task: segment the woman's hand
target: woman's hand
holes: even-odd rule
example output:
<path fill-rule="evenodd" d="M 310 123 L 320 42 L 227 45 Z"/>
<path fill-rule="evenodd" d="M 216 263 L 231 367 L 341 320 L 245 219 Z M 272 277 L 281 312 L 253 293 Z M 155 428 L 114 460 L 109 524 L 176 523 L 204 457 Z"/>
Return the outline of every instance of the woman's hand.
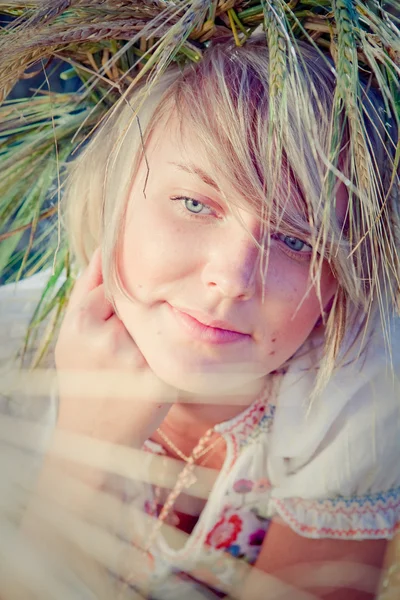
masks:
<path fill-rule="evenodd" d="M 103 548 L 106 539 L 113 549 L 118 541 L 116 534 L 124 513 L 124 490 L 134 487 L 140 500 L 144 484 L 159 466 L 153 464 L 151 455 L 140 450 L 144 442 L 161 424 L 176 397 L 175 392 L 154 375 L 135 343 L 105 297 L 100 253 L 97 249 L 86 271 L 76 282 L 56 344 L 55 357 L 59 389 L 59 407 L 57 421 L 38 480 L 22 522 L 21 529 L 27 537 L 34 540 L 35 554 L 39 555 L 43 548 L 44 564 L 50 558 L 74 571 L 77 563 L 86 565 L 82 577 L 88 586 L 100 591 L 98 597 L 113 597 L 104 587 L 110 581 L 108 560 L 116 561 L 112 550 L 108 555 L 106 563 Z M 141 548 L 143 535 L 136 530 L 143 519 L 137 519 L 132 528 L 132 541 Z M 96 581 L 88 581 L 91 567 L 96 574 Z M 98 528 L 92 533 L 94 524 Z M 101 559 L 97 566 L 100 551 Z"/>
<path fill-rule="evenodd" d="M 59 335 L 55 351 L 55 357 L 59 386 L 59 410 L 57 427 L 110 442 L 138 447 L 154 432 L 164 419 L 175 397 L 175 391 L 161 381 L 153 374 L 131 336 L 115 313 L 111 304 L 105 297 L 101 263 L 101 251 L 97 249 L 84 273 L 76 282 Z"/>

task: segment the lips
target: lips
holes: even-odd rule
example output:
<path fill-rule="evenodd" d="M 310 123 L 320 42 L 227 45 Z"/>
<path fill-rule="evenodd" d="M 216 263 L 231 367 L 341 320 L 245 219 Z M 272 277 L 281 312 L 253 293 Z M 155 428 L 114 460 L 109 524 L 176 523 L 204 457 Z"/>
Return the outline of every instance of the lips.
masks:
<path fill-rule="evenodd" d="M 238 328 L 230 322 L 223 320 L 217 320 L 199 311 L 195 311 L 184 308 L 176 307 L 172 307 L 181 312 L 197 320 L 201 324 L 210 327 L 242 334 L 243 335 L 248 335 L 247 333 Z"/>
<path fill-rule="evenodd" d="M 241 342 L 250 341 L 251 335 L 238 330 L 234 325 L 226 321 L 215 320 L 202 313 L 195 311 L 174 307 L 170 305 L 173 315 L 183 331 L 193 339 L 202 342 L 210 344 L 227 344 L 237 342 Z"/>

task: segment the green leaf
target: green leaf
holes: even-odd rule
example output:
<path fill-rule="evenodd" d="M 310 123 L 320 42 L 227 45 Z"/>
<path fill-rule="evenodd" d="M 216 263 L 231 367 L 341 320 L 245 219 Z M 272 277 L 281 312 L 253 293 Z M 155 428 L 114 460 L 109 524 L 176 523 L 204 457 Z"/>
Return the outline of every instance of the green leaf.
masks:
<path fill-rule="evenodd" d="M 20 241 L 22 237 L 24 232 L 20 232 L 4 240 L 0 244 L 0 275 L 1 275 L 9 263 L 12 256 Z"/>
<path fill-rule="evenodd" d="M 74 278 L 67 278 L 62 284 L 56 293 L 53 297 L 45 306 L 43 310 L 36 318 L 31 320 L 30 325 L 31 327 L 35 327 L 45 320 L 47 317 L 60 302 L 68 296 L 73 286 L 74 282 Z M 60 277 L 61 273 L 53 286 L 54 288 Z M 45 296 L 46 292 L 43 292 L 42 299 L 44 300 Z"/>
<path fill-rule="evenodd" d="M 62 272 L 65 266 L 64 255 L 62 255 L 57 262 L 54 272 L 50 277 L 46 285 L 39 302 L 32 316 L 31 321 L 32 324 L 36 322 L 41 322 L 41 316 L 40 311 L 44 302 L 49 295 L 54 291 L 56 287 Z"/>

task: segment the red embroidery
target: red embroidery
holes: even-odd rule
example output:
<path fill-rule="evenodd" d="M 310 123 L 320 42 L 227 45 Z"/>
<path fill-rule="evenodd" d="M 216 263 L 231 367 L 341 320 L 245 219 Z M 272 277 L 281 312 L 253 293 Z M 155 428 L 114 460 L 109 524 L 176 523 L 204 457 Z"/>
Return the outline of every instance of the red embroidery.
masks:
<path fill-rule="evenodd" d="M 207 544 L 217 549 L 226 548 L 230 546 L 237 538 L 242 529 L 242 520 L 238 515 L 234 514 L 227 519 L 223 516 L 208 534 L 206 540 Z"/>

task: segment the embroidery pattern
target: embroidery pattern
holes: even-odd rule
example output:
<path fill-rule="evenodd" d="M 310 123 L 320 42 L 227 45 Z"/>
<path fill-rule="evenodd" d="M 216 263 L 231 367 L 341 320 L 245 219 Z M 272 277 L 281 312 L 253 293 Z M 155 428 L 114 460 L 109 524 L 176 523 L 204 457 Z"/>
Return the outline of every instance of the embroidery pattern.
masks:
<path fill-rule="evenodd" d="M 387 491 L 387 492 L 349 498 L 338 496 L 337 498 L 321 500 L 307 500 L 296 498 L 272 501 L 279 513 L 290 525 L 296 532 L 309 537 L 328 537 L 340 539 L 376 539 L 384 537 L 392 537 L 399 527 L 400 515 L 400 487 Z"/>

